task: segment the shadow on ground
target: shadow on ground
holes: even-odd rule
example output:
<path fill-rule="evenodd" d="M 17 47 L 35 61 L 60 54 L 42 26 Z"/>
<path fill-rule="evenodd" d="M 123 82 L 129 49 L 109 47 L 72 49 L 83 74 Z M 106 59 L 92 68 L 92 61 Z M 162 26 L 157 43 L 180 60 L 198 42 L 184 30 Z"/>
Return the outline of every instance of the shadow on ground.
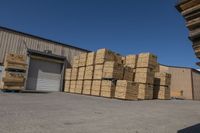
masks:
<path fill-rule="evenodd" d="M 200 124 L 195 124 L 197 125 L 194 125 L 190 127 L 185 128 L 178 131 L 177 133 L 200 133 Z"/>

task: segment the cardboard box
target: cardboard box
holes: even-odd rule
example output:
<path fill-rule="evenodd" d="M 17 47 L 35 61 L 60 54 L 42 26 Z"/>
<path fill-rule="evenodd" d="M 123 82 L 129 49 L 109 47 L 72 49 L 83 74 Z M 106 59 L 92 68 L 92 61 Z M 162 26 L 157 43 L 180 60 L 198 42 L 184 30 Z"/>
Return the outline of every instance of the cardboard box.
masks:
<path fill-rule="evenodd" d="M 85 71 L 86 67 L 79 67 L 78 74 L 78 80 L 83 80 L 85 75 Z"/>
<path fill-rule="evenodd" d="M 96 53 L 95 52 L 91 52 L 89 53 L 88 53 L 87 57 L 87 61 L 86 65 L 88 66 L 96 64 L 95 63 L 95 59 Z"/>
<path fill-rule="evenodd" d="M 87 80 L 92 80 L 93 78 L 94 70 L 94 66 L 87 66 L 85 72 L 85 74 L 84 79 Z"/>

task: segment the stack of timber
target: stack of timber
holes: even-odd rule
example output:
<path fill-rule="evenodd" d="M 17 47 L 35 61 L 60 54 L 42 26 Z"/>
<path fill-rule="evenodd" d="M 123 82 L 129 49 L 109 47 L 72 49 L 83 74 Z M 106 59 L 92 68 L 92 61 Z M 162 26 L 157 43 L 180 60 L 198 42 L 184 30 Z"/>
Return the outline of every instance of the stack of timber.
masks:
<path fill-rule="evenodd" d="M 6 90 L 11 90 L 22 91 L 24 88 L 26 78 L 27 62 L 26 57 L 25 55 L 21 55 L 12 53 L 6 55 L 4 63 L 4 70 L 2 72 L 2 76 L 1 89 Z"/>
<path fill-rule="evenodd" d="M 189 37 L 190 39 L 193 43 L 193 48 L 198 59 L 199 58 L 200 60 L 200 1 L 198 0 L 181 0 L 176 6 L 176 7 L 183 17 L 184 17 L 186 21 L 186 25 L 189 30 Z"/>
<path fill-rule="evenodd" d="M 134 55 L 122 56 L 121 55 L 106 49 L 100 49 L 95 52 L 91 52 L 86 54 L 82 54 L 75 57 L 71 68 L 66 69 L 65 92 L 67 92 L 88 95 L 97 96 L 109 98 L 114 98 L 126 100 L 130 100 L 145 99 L 143 100 L 153 99 L 153 92 L 154 78 L 156 70 L 158 65 L 157 58 L 155 55 L 148 53 L 142 53 L 138 55 Z"/>
<path fill-rule="evenodd" d="M 163 72 L 156 72 L 154 80 L 154 88 L 153 93 L 154 91 L 153 95 L 154 99 L 161 99 L 166 100 L 171 98 L 170 91 L 171 75 L 167 73 Z"/>

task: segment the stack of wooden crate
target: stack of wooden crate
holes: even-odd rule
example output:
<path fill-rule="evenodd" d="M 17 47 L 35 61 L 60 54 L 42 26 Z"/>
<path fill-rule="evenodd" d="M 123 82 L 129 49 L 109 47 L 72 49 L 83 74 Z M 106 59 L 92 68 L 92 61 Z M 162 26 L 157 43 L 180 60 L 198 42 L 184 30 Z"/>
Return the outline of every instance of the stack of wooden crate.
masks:
<path fill-rule="evenodd" d="M 13 90 L 20 91 L 24 89 L 25 81 L 26 72 L 27 68 L 26 57 L 25 55 L 21 55 L 12 53 L 6 55 L 4 63 L 4 68 L 2 72 L 2 76 L 1 89 L 6 90 Z"/>
<path fill-rule="evenodd" d="M 171 76 L 170 74 L 163 72 L 156 72 L 154 80 L 154 89 L 153 93 L 154 91 L 153 95 L 154 99 L 161 99 L 165 100 L 170 99 L 170 90 Z"/>
<path fill-rule="evenodd" d="M 158 65 L 157 60 L 157 56 L 154 55 L 150 53 L 142 53 L 138 55 L 136 68 L 135 77 L 134 81 L 139 84 L 139 88 L 138 99 L 149 99 L 147 100 L 153 99 L 153 90 L 154 78 L 157 65 Z"/>

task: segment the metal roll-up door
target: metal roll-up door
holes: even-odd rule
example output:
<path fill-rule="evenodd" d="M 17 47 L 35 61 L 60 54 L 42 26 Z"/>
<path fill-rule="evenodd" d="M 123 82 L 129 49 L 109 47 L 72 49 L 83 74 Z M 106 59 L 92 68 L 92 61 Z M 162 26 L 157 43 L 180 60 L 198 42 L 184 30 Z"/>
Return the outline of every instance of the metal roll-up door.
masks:
<path fill-rule="evenodd" d="M 28 76 L 27 83 L 27 90 L 47 91 L 60 91 L 61 77 L 62 68 L 63 64 L 61 63 L 54 62 L 49 60 L 43 60 L 31 58 L 30 61 Z"/>

